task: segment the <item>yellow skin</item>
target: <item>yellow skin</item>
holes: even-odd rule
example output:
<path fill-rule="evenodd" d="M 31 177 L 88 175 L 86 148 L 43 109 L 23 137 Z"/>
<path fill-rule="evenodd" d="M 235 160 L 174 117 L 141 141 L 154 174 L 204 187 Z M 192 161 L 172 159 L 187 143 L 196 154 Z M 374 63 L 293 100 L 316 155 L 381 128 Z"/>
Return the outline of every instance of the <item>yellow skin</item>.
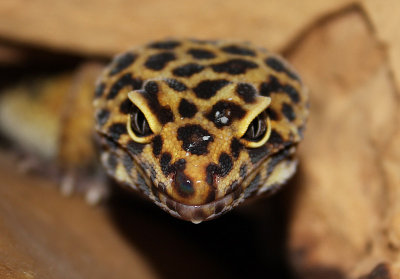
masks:
<path fill-rule="evenodd" d="M 308 112 L 308 98 L 304 86 L 296 73 L 282 58 L 263 49 L 256 48 L 250 44 L 221 41 L 199 41 L 186 39 L 158 41 L 129 51 L 115 58 L 98 80 L 94 102 L 96 123 L 95 128 L 101 140 L 101 160 L 108 173 L 120 182 L 142 193 L 171 215 L 196 223 L 214 218 L 231 209 L 252 196 L 273 192 L 295 172 L 296 164 L 294 153 L 297 143 L 301 140 Z M 261 121 L 265 127 L 257 138 L 249 138 L 249 129 L 256 129 L 253 121 Z M 148 125 L 148 132 L 141 134 L 135 127 L 135 119 L 140 114 L 140 125 Z"/>

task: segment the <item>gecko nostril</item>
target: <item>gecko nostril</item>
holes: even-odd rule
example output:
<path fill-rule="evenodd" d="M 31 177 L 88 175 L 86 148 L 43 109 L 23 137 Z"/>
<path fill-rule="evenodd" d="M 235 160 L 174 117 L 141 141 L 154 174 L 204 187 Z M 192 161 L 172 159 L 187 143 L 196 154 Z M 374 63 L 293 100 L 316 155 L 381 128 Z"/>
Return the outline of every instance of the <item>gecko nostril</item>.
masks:
<path fill-rule="evenodd" d="M 187 176 L 186 176 L 184 172 L 178 169 L 175 173 L 174 178 L 174 187 L 179 194 L 180 195 L 185 198 L 190 196 L 194 194 L 194 189 L 192 180 Z"/>

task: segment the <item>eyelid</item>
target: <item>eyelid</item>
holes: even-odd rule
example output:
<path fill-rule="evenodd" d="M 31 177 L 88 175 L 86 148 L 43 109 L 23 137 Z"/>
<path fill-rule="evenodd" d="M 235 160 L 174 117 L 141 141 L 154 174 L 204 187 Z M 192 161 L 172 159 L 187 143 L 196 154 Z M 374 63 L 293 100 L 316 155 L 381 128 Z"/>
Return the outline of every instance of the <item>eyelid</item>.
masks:
<path fill-rule="evenodd" d="M 147 104 L 146 100 L 142 95 L 140 91 L 136 90 L 137 91 L 132 91 L 128 93 L 128 97 L 131 101 L 144 115 L 149 124 L 150 129 L 152 130 L 154 134 L 158 133 L 161 131 L 162 127 L 161 125 L 158 121 L 156 117 L 151 111 Z"/>
<path fill-rule="evenodd" d="M 138 137 L 132 129 L 131 126 L 131 115 L 128 116 L 127 125 L 127 130 L 129 135 L 135 142 L 142 143 L 149 143 L 153 137 L 154 135 L 155 134 L 151 134 L 147 136 L 143 137 Z"/>
<path fill-rule="evenodd" d="M 266 122 L 267 130 L 262 140 L 258 141 L 259 142 L 250 141 L 243 139 L 241 139 L 245 142 L 245 146 L 251 148 L 256 148 L 261 146 L 265 144 L 269 138 L 271 133 L 271 125 L 270 118 L 268 117 L 266 117 Z"/>

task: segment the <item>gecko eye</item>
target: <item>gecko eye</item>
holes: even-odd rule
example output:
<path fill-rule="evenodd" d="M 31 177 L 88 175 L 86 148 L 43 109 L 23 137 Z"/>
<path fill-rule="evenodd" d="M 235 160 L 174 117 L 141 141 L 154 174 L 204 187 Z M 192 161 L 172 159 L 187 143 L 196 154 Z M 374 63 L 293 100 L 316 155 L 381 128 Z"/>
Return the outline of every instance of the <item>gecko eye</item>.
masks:
<path fill-rule="evenodd" d="M 137 107 L 133 105 L 133 109 L 130 115 L 130 128 L 137 137 L 145 137 L 150 135 L 153 133 L 150 128 L 149 124 L 145 116 L 141 110 Z"/>
<path fill-rule="evenodd" d="M 252 120 L 243 136 L 242 135 L 242 139 L 246 146 L 250 148 L 256 148 L 261 146 L 266 143 L 270 135 L 271 129 L 270 121 L 265 112 L 265 110 Z"/>
<path fill-rule="evenodd" d="M 267 125 L 265 117 L 265 113 L 262 113 L 256 117 L 249 125 L 247 130 L 243 136 L 243 138 L 247 140 L 256 142 L 262 139 L 265 135 L 267 131 Z"/>

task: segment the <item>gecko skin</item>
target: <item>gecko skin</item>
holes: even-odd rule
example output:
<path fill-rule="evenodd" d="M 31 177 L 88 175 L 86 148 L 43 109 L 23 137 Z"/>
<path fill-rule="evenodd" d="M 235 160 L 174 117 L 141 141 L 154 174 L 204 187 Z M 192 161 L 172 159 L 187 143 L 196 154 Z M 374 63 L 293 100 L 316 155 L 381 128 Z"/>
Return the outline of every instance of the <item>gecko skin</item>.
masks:
<path fill-rule="evenodd" d="M 99 78 L 94 96 L 95 120 L 95 129 L 101 140 L 101 160 L 108 174 L 121 183 L 143 194 L 164 210 L 176 217 L 196 223 L 214 218 L 230 210 L 251 197 L 273 192 L 295 173 L 296 168 L 295 149 L 302 138 L 308 111 L 308 99 L 307 92 L 298 75 L 289 64 L 277 55 L 247 43 L 237 43 L 226 41 L 203 41 L 184 39 L 156 41 L 131 50 L 116 57 Z"/>

